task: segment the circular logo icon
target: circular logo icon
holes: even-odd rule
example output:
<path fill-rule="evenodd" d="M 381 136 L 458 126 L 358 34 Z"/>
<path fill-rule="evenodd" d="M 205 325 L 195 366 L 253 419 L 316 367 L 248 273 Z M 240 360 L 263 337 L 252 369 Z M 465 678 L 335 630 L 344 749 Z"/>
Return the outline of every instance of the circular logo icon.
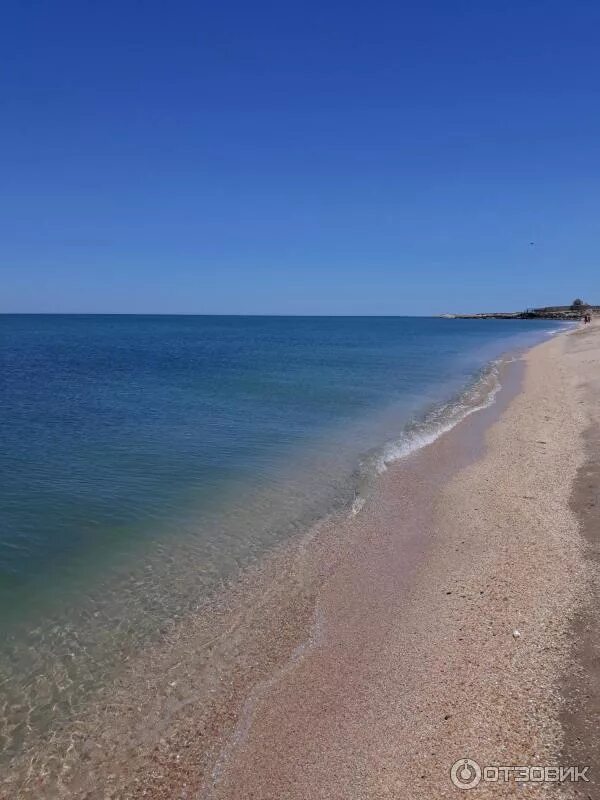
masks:
<path fill-rule="evenodd" d="M 452 782 L 457 788 L 465 790 L 474 788 L 480 783 L 482 775 L 481 769 L 478 763 L 471 759 L 464 758 L 459 760 L 454 763 L 451 769 L 450 774 Z"/>

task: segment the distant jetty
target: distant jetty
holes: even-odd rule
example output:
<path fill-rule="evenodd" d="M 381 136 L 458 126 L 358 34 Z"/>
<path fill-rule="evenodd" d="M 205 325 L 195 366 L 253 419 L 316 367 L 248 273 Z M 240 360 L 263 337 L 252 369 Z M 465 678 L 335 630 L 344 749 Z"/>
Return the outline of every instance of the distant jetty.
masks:
<path fill-rule="evenodd" d="M 552 306 L 536 308 L 528 308 L 524 311 L 514 312 L 501 312 L 466 314 L 443 314 L 439 317 L 446 319 L 543 319 L 566 320 L 579 320 L 587 314 L 594 315 L 600 315 L 600 306 L 588 304 L 577 298 L 571 305 L 563 306 Z"/>

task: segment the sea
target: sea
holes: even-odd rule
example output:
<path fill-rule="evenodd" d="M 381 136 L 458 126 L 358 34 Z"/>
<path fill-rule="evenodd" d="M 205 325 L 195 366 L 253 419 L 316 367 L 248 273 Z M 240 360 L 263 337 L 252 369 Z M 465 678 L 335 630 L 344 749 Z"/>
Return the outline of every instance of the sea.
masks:
<path fill-rule="evenodd" d="M 566 324 L 541 320 L 467 320 L 413 317 L 140 316 L 112 315 L 2 315 L 0 319 L 0 748 L 8 761 L 75 717 L 98 688 L 110 681 L 121 664 L 180 621 L 277 546 L 301 535 L 326 514 L 357 514 L 376 477 L 393 462 L 428 444 L 469 414 L 492 402 L 499 387 L 498 363 L 564 329 Z"/>

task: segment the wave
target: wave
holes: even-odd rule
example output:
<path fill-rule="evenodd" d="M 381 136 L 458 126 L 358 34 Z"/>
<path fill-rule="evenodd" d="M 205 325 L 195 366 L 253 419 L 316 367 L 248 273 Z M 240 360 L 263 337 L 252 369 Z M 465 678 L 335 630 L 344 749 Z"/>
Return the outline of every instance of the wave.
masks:
<path fill-rule="evenodd" d="M 492 405 L 501 387 L 500 378 L 500 365 L 506 363 L 508 359 L 499 359 L 492 362 L 480 372 L 476 379 L 463 390 L 448 401 L 429 410 L 420 418 L 412 421 L 406 425 L 400 436 L 388 442 L 367 463 L 367 467 L 379 474 L 385 472 L 388 465 L 405 457 L 431 444 L 454 427 L 471 414 Z"/>

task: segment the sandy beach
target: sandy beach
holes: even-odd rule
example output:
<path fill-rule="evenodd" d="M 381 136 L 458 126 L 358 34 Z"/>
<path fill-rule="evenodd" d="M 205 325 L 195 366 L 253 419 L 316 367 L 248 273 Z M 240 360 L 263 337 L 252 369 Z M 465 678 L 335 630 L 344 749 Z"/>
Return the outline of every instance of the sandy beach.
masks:
<path fill-rule="evenodd" d="M 481 765 L 526 765 L 587 764 L 595 757 L 593 735 L 598 710 L 586 706 L 588 674 L 594 663 L 580 615 L 590 600 L 595 574 L 579 527 L 589 508 L 582 506 L 573 488 L 586 466 L 585 440 L 596 412 L 590 399 L 600 375 L 598 352 L 600 329 L 596 326 L 540 345 L 525 356 L 521 385 L 492 412 L 482 412 L 407 462 L 391 468 L 355 525 L 361 530 L 356 546 L 321 589 L 319 599 L 323 631 L 300 663 L 281 674 L 253 715 L 207 797 L 380 798 L 451 797 L 458 791 L 450 782 L 450 767 L 458 758 L 471 758 Z M 513 782 L 479 784 L 478 796 L 502 797 L 521 794 L 521 787 Z M 598 797 L 592 770 L 590 784 L 562 784 L 563 796 Z M 569 693 L 576 696 L 577 711 L 566 722 L 565 675 Z"/>
<path fill-rule="evenodd" d="M 590 783 L 562 784 L 561 797 L 600 798 L 600 767 L 594 741 L 599 709 L 598 644 L 597 495 L 600 470 L 596 449 L 600 419 L 594 399 L 600 384 L 600 326 L 596 324 L 552 338 L 502 367 L 502 388 L 493 405 L 472 415 L 429 446 L 389 466 L 357 515 L 325 520 L 303 538 L 276 551 L 214 605 L 168 635 L 166 642 L 129 667 L 95 710 L 70 734 L 70 745 L 18 766 L 4 781 L 4 797 L 168 798 L 239 800 L 453 797 L 462 794 L 450 781 L 450 768 L 459 759 L 472 759 L 480 765 L 590 765 Z M 475 791 L 480 797 L 522 797 L 523 789 L 513 781 L 482 781 Z M 59 782 L 47 780 L 49 763 L 63 764 Z"/>

